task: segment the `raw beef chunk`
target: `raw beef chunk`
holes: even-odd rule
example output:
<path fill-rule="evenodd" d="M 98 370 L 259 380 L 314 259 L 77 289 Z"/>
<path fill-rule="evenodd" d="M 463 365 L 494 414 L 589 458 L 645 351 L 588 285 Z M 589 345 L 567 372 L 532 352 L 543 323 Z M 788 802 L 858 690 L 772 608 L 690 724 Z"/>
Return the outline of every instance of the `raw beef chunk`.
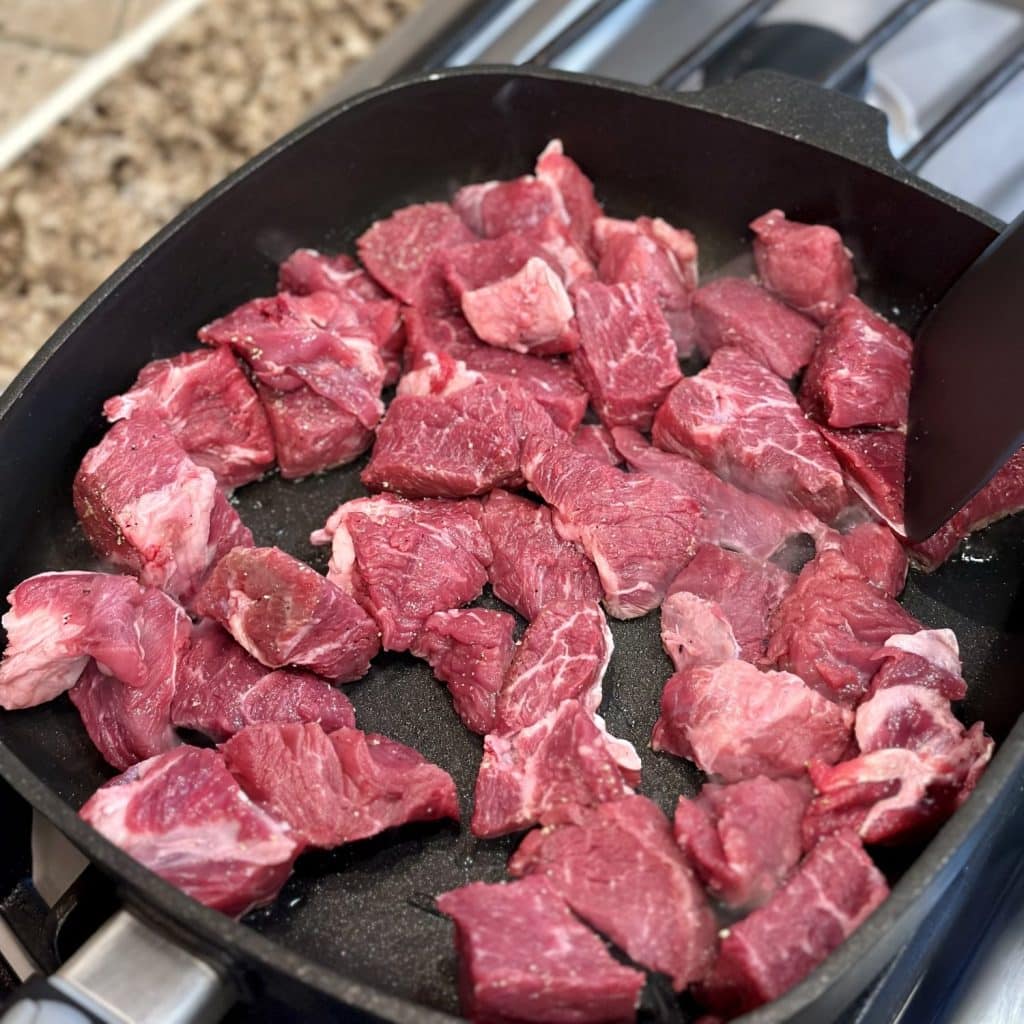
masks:
<path fill-rule="evenodd" d="M 540 355 L 554 355 L 571 351 L 577 347 L 579 338 L 573 323 L 574 314 L 572 302 L 558 274 L 542 258 L 531 258 L 515 274 L 463 294 L 461 300 L 462 311 L 477 336 L 489 344 L 516 352 Z"/>
<path fill-rule="evenodd" d="M 575 296 L 580 345 L 573 354 L 572 363 L 580 379 L 589 392 L 596 412 L 606 427 L 633 426 L 643 430 L 649 430 L 655 414 L 670 390 L 681 378 L 675 347 L 651 287 L 642 283 L 611 285 L 594 282 L 581 285 Z"/>
<path fill-rule="evenodd" d="M 631 796 L 590 809 L 566 807 L 564 819 L 527 835 L 510 861 L 509 872 L 514 876 L 544 876 L 577 915 L 609 938 L 637 963 L 669 976 L 677 992 L 704 975 L 714 956 L 717 927 L 703 892 L 673 839 L 669 823 L 659 808 L 644 796 Z"/>
<path fill-rule="evenodd" d="M 140 763 L 97 790 L 79 812 L 84 820 L 146 867 L 203 904 L 237 917 L 251 908 L 271 901 L 289 876 L 300 846 L 284 824 L 253 804 L 226 769 L 223 757 L 215 751 L 186 746 Z"/>
<path fill-rule="evenodd" d="M 304 297 L 283 292 L 271 298 L 253 300 L 199 330 L 199 339 L 212 346 L 229 346 L 249 363 L 258 382 L 258 390 L 270 421 L 282 475 L 294 479 L 350 461 L 367 448 L 383 410 L 380 395 L 386 373 L 380 350 L 395 329 L 397 311 L 393 303 L 364 303 L 331 292 L 319 291 Z"/>
<path fill-rule="evenodd" d="M 387 292 L 375 283 L 372 278 L 349 257 L 344 255 L 330 257 L 309 249 L 296 250 L 279 268 L 278 290 L 298 295 L 308 295 L 318 291 L 328 291 L 350 300 L 369 304 L 368 313 L 381 319 L 381 329 L 376 335 L 375 339 L 386 370 L 385 384 L 393 384 L 400 375 L 405 336 L 397 301 L 388 298 Z M 382 328 L 389 324 L 391 330 L 386 332 Z"/>
<path fill-rule="evenodd" d="M 420 366 L 426 353 L 443 351 L 466 364 L 467 368 L 495 380 L 513 380 L 541 405 L 560 429 L 572 432 L 582 420 L 588 404 L 588 395 L 567 364 L 554 359 L 545 359 L 499 349 L 479 341 L 461 317 L 430 317 L 410 308 L 405 315 L 408 340 L 406 351 L 407 368 L 414 369 Z"/>
<path fill-rule="evenodd" d="M 359 256 L 372 277 L 389 292 L 403 302 L 429 312 L 448 310 L 452 304 L 445 286 L 439 256 L 443 251 L 456 245 L 474 240 L 474 234 L 448 204 L 436 202 L 405 207 L 373 225 L 356 240 Z"/>
<path fill-rule="evenodd" d="M 905 435 L 898 431 L 838 432 L 823 429 L 822 433 L 845 472 L 850 487 L 868 507 L 884 520 L 899 534 L 903 533 L 903 491 L 904 487 Z"/>
<path fill-rule="evenodd" d="M 552 513 L 548 507 L 497 488 L 485 499 L 480 524 L 490 544 L 493 556 L 489 569 L 489 578 L 495 595 L 529 620 L 533 620 L 547 603 L 561 599 L 599 600 L 603 592 L 594 565 L 575 544 L 560 538 L 552 523 Z"/>
<path fill-rule="evenodd" d="M 787 220 L 783 211 L 774 208 L 749 224 L 755 235 L 753 248 L 759 276 L 766 287 L 777 294 L 790 305 L 823 323 L 843 299 L 854 292 L 856 284 L 851 255 L 838 232 L 826 225 L 810 225 Z"/>
<path fill-rule="evenodd" d="M 440 258 L 447 283 L 454 296 L 461 300 L 464 294 L 512 276 L 521 270 L 530 259 L 538 258 L 549 264 L 557 274 L 558 268 L 548 257 L 537 241 L 516 231 L 501 236 L 467 243 L 446 250 Z M 488 186 L 468 186 L 474 188 Z"/>
<path fill-rule="evenodd" d="M 703 664 L 714 664 L 739 658 L 741 654 L 733 629 L 723 609 L 714 601 L 686 592 L 677 592 L 666 597 L 661 609 L 661 641 L 677 672 Z"/>
<path fill-rule="evenodd" d="M 561 195 L 551 182 L 539 179 L 529 174 L 516 179 L 505 181 L 492 181 L 464 186 L 456 192 L 452 205 L 467 226 L 477 235 L 487 239 L 494 239 L 512 232 L 528 232 L 538 227 L 551 216 L 567 221 L 568 217 Z"/>
<path fill-rule="evenodd" d="M 294 670 L 271 671 L 254 659 L 217 624 L 204 620 L 194 628 L 190 645 L 182 659 L 171 709 L 171 719 L 174 725 L 199 732 L 218 742 L 225 740 L 246 726 L 259 723 L 316 722 L 328 731 L 356 724 L 352 704 L 344 694 L 313 674 Z"/>
<path fill-rule="evenodd" d="M 454 782 L 445 771 L 425 760 L 417 751 L 385 737 L 346 727 L 327 734 L 319 724 L 253 725 L 232 736 L 221 748 L 229 769 L 251 798 L 290 826 L 295 836 L 312 847 L 329 848 L 375 835 L 408 822 L 460 817 Z"/>
<path fill-rule="evenodd" d="M 362 604 L 379 625 L 383 650 L 407 650 L 431 614 L 467 604 L 482 592 L 491 558 L 491 548 L 479 525 L 480 503 L 429 499 L 413 502 L 390 495 L 352 500 L 340 506 L 311 538 L 314 543 L 333 543 L 328 579 Z"/>
<path fill-rule="evenodd" d="M 593 457 L 598 458 L 612 466 L 621 466 L 624 461 L 617 449 L 611 432 L 601 424 L 583 424 L 576 429 L 572 439 L 573 445 L 580 451 Z"/>
<path fill-rule="evenodd" d="M 936 690 L 948 700 L 961 700 L 966 696 L 967 688 L 961 673 L 958 643 L 952 629 L 923 630 L 911 635 L 895 634 L 876 652 L 875 659 L 880 666 L 871 681 L 871 693 L 892 686 L 914 685 Z"/>
<path fill-rule="evenodd" d="M 193 461 L 211 470 L 222 487 L 230 489 L 257 479 L 274 465 L 275 449 L 267 417 L 256 393 L 228 349 L 190 351 L 169 359 L 156 360 L 143 367 L 132 389 L 103 403 L 104 416 L 111 422 L 132 417 L 142 410 L 151 413 L 162 420 Z"/>
<path fill-rule="evenodd" d="M 716 604 L 729 624 L 740 652 L 735 656 L 755 663 L 763 655 L 768 637 L 770 617 L 795 580 L 791 574 L 774 565 L 706 544 L 699 547 L 694 557 L 672 582 L 668 591 L 669 596 L 685 592 Z"/>
<path fill-rule="evenodd" d="M 567 700 L 536 723 L 509 735 L 489 734 L 484 741 L 484 754 L 476 784 L 471 832 L 481 838 L 490 838 L 530 827 L 567 804 L 587 806 L 628 796 L 639 782 L 641 762 L 632 745 L 608 735 L 601 720 L 575 700 Z"/>
<path fill-rule="evenodd" d="M 697 285 L 697 269 L 698 251 L 695 239 L 689 231 L 676 229 L 660 218 L 641 217 L 634 221 L 603 217 L 594 222 L 593 241 L 599 256 L 598 274 L 601 280 L 610 284 L 633 282 L 646 282 L 654 288 L 658 303 L 669 327 L 679 356 L 686 357 L 693 352 L 695 327 L 691 310 L 692 297 Z"/>
<path fill-rule="evenodd" d="M 817 542 L 834 532 L 807 510 L 784 507 L 759 495 L 749 493 L 721 479 L 692 458 L 663 451 L 650 445 L 639 432 L 628 428 L 615 428 L 612 432 L 617 448 L 632 470 L 669 482 L 702 507 L 701 535 L 703 540 L 750 556 L 755 559 L 766 559 L 777 553 L 789 540 L 805 535 L 813 537 Z"/>
<path fill-rule="evenodd" d="M 749 280 L 738 278 L 720 278 L 699 288 L 693 296 L 692 308 L 698 347 L 708 357 L 720 348 L 735 346 L 782 378 L 788 379 L 796 375 L 811 359 L 819 338 L 819 330 L 813 322 L 790 308 Z"/>
<path fill-rule="evenodd" d="M 269 668 L 300 666 L 332 680 L 344 682 L 360 678 L 368 670 L 370 659 L 379 651 L 379 635 L 375 623 L 351 597 L 303 563 L 276 548 L 236 548 L 219 561 L 196 600 L 196 613 L 215 619 L 255 658 Z"/>
<path fill-rule="evenodd" d="M 722 942 L 719 957 L 698 995 L 718 1013 L 734 1016 L 778 997 L 798 983 L 858 928 L 888 896 L 888 885 L 853 834 L 845 832 L 825 840 L 813 850 L 781 891 L 766 905 L 731 927 Z"/>
<path fill-rule="evenodd" d="M 825 551 L 805 566 L 794 586 L 782 600 L 773 617 L 766 657 L 772 664 L 798 675 L 808 684 L 831 699 L 847 704 L 855 704 L 863 697 L 878 666 L 874 658 L 876 652 L 893 633 L 915 633 L 922 626 L 897 603 L 870 584 L 861 572 L 836 551 Z"/>
<path fill-rule="evenodd" d="M 189 640 L 190 622 L 182 610 L 162 592 L 141 586 L 133 577 L 91 572 L 57 572 L 38 574 L 20 583 L 7 597 L 11 607 L 1 620 L 8 640 L 0 670 L 0 706 L 10 711 L 43 704 L 73 687 L 91 659 L 95 659 L 104 672 L 130 687 L 149 692 L 169 679 L 173 688 L 179 660 Z"/>
<path fill-rule="evenodd" d="M 618 618 L 634 618 L 660 605 L 670 581 L 694 553 L 700 522 L 700 506 L 666 482 L 638 474 L 628 474 L 580 452 L 568 444 L 556 444 L 536 435 L 529 437 L 523 452 L 523 473 L 532 489 L 554 508 L 553 526 L 564 539 L 579 543 L 597 568 L 609 613 Z"/>
<path fill-rule="evenodd" d="M 393 400 L 377 432 L 377 439 L 370 461 L 360 476 L 368 489 L 390 491 L 410 497 L 462 497 L 484 494 L 495 487 L 518 486 L 522 479 L 520 471 L 521 454 L 526 435 L 534 431 L 552 439 L 564 436 L 543 410 L 525 391 L 512 383 L 497 385 L 487 381 L 447 395 L 400 395 Z"/>
<path fill-rule="evenodd" d="M 874 522 L 862 523 L 847 533 L 826 538 L 819 545 L 820 550 L 836 549 L 865 575 L 870 582 L 884 594 L 894 598 L 898 597 L 905 585 L 908 563 L 906 551 L 900 541 L 888 526 Z"/>
<path fill-rule="evenodd" d="M 801 821 L 812 793 L 808 779 L 771 779 L 761 775 L 728 785 L 706 784 L 695 800 L 680 796 L 675 813 L 674 831 L 677 842 L 715 897 L 732 906 L 752 908 L 763 905 L 795 869 L 802 855 Z"/>
<path fill-rule="evenodd" d="M 141 412 L 114 425 L 101 442 L 87 453 L 75 477 L 73 489 L 74 506 L 87 538 L 98 554 L 137 574 L 144 584 L 155 586 L 186 603 L 191 601 L 209 569 L 223 553 L 238 545 L 252 545 L 252 536 L 223 496 L 211 471 L 194 463 L 161 420 L 146 412 Z"/>
<path fill-rule="evenodd" d="M 880 688 L 857 708 L 854 734 L 861 753 L 866 754 L 889 748 L 909 749 L 927 755 L 942 754 L 956 747 L 964 736 L 964 727 L 954 715 L 950 702 L 940 691 L 913 683 Z"/>
<path fill-rule="evenodd" d="M 498 701 L 494 732 L 503 733 L 515 732 L 539 721 L 568 699 L 576 699 L 587 711 L 596 712 L 602 699 L 602 681 L 613 651 L 613 640 L 603 613 L 596 601 L 557 600 L 544 606 L 527 628 L 516 650 Z"/>
<path fill-rule="evenodd" d="M 737 660 L 698 667 L 674 674 L 667 682 L 661 699 L 661 713 L 652 737 L 653 748 L 691 759 L 704 771 L 732 783 L 761 774 L 771 777 L 801 776 L 812 757 L 833 764 L 847 751 L 854 713 L 824 698 L 789 672 L 762 672 L 746 662 Z"/>
<path fill-rule="evenodd" d="M 901 427 L 906 425 L 910 383 L 912 342 L 904 332 L 875 313 L 857 298 L 847 297 L 827 322 L 801 385 L 800 400 L 805 411 L 819 422 L 834 429 L 864 426 Z"/>
<path fill-rule="evenodd" d="M 806 509 L 830 523 L 849 502 L 840 467 L 814 425 L 807 421 L 785 383 L 740 349 L 729 348 L 716 351 L 708 367 L 693 377 L 685 378 L 672 390 L 654 420 L 653 442 L 663 450 L 689 454 L 731 483 L 790 506 Z"/>
<path fill-rule="evenodd" d="M 491 1024 L 564 1021 L 579 1024 L 620 1024 L 634 1020 L 645 975 L 615 962 L 599 938 L 576 919 L 546 878 L 533 877 L 514 882 L 489 885 L 479 881 L 439 896 L 436 905 L 456 922 L 455 940 L 459 958 L 461 1010 L 469 1020 Z"/>
<path fill-rule="evenodd" d="M 569 220 L 569 231 L 574 240 L 588 252 L 592 252 L 591 243 L 594 222 L 604 213 L 595 198 L 593 185 L 575 162 L 565 154 L 561 140 L 552 139 L 538 157 L 535 169 L 537 178 L 553 185 L 560 195 Z"/>
<path fill-rule="evenodd" d="M 494 730 L 497 699 L 513 656 L 515 619 L 510 613 L 478 608 L 437 612 L 429 617 L 410 648 L 411 653 L 428 661 L 436 677 L 447 684 L 456 712 L 467 727 L 478 734 L 484 735 Z"/>

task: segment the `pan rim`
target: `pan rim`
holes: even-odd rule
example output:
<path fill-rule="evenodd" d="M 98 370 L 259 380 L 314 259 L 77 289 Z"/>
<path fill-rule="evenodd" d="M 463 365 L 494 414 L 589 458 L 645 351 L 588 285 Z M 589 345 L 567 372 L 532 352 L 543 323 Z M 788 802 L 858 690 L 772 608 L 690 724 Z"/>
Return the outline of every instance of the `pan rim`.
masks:
<path fill-rule="evenodd" d="M 320 994 L 350 1007 L 398 1022 L 449 1022 L 461 1019 L 385 992 L 291 950 L 235 920 L 204 907 L 139 864 L 79 818 L 78 814 L 0 741 L 0 773 L 19 794 L 54 823 L 88 858 L 116 881 L 133 909 L 145 915 L 164 917 L 224 958 L 233 959 L 238 953 L 265 970 L 289 975 Z M 591 75 L 494 65 L 446 70 L 411 76 L 356 95 L 319 114 L 281 137 L 198 198 L 135 252 L 94 291 L 51 336 L 0 397 L 0 421 L 45 369 L 50 359 L 151 255 L 219 198 L 291 146 L 351 110 L 397 92 L 462 78 L 543 80 L 579 84 L 699 110 L 712 117 L 741 122 L 797 144 L 825 150 L 921 192 L 997 232 L 1000 221 L 908 173 L 892 157 L 856 158 L 735 112 L 723 113 L 700 101 L 707 93 L 674 94 Z M 1024 755 L 1024 716 L 1008 733 L 972 796 L 937 833 L 892 890 L 890 897 L 850 938 L 800 984 L 771 1003 L 737 1019 L 748 1024 L 777 1024 L 813 1003 L 910 912 L 928 886 L 959 856 L 977 827 L 1003 793 Z M 753 73 L 767 85 L 800 81 L 774 72 Z"/>

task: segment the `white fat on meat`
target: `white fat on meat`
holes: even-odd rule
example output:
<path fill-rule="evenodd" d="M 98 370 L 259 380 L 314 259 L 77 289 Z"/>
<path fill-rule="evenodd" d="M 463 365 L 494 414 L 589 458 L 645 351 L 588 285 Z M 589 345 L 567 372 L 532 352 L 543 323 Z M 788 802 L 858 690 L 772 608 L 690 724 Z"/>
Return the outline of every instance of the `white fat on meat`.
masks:
<path fill-rule="evenodd" d="M 951 628 L 925 629 L 913 634 L 894 634 L 886 641 L 885 646 L 899 649 L 920 656 L 938 668 L 955 676 L 962 675 L 962 668 L 957 637 Z"/>

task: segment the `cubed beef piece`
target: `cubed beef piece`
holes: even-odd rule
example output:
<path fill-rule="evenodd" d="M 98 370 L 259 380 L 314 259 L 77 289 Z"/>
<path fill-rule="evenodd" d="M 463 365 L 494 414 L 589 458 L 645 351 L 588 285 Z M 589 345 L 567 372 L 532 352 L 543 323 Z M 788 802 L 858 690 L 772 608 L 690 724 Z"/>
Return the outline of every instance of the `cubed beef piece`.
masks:
<path fill-rule="evenodd" d="M 486 582 L 492 551 L 479 525 L 480 503 L 429 499 L 413 502 L 389 494 L 345 502 L 330 516 L 324 528 L 313 533 L 313 543 L 333 543 L 328 579 L 362 604 L 379 625 L 383 650 L 407 650 L 432 613 L 455 608 L 479 597 Z"/>
<path fill-rule="evenodd" d="M 804 978 L 863 923 L 888 895 L 887 882 L 864 851 L 856 836 L 847 832 L 835 836 L 818 845 L 800 866 L 796 873 L 769 903 L 730 927 L 721 945 L 719 957 L 711 973 L 697 993 L 700 999 L 718 1012 L 732 1017 L 779 997 Z"/>
<path fill-rule="evenodd" d="M 530 877 L 517 882 L 488 885 L 479 881 L 437 897 L 438 907 L 455 921 L 455 943 L 459 958 L 461 1008 L 467 1019 L 492 1024 L 525 1024 L 529 1022 L 571 1021 L 575 1024 L 624 1024 L 635 1019 L 645 975 L 615 961 L 599 938 L 579 921 L 544 877 Z"/>
<path fill-rule="evenodd" d="M 805 566 L 795 584 L 783 598 L 773 616 L 766 658 L 781 669 L 797 673 L 811 686 L 832 699 L 847 704 L 855 704 L 863 697 L 878 666 L 874 658 L 876 651 L 893 633 L 915 633 L 922 625 L 892 599 L 870 584 L 863 574 L 837 551 L 824 551 Z"/>
<path fill-rule="evenodd" d="M 908 567 L 908 558 L 904 546 L 888 526 L 878 522 L 867 522 L 858 525 L 845 534 L 835 534 L 821 540 L 818 545 L 819 550 L 837 549 L 850 562 L 859 569 L 871 583 L 888 596 L 897 598 L 904 588 Z"/>
<path fill-rule="evenodd" d="M 143 368 L 132 388 L 104 403 L 104 415 L 111 422 L 132 417 L 143 410 L 162 420 L 194 462 L 211 470 L 222 487 L 231 489 L 259 478 L 274 465 L 275 448 L 267 417 L 254 389 L 228 349 L 190 351 L 172 358 L 152 361 Z"/>
<path fill-rule="evenodd" d="M 544 876 L 576 914 L 623 949 L 635 963 L 668 976 L 677 992 L 704 975 L 715 954 L 716 925 L 705 895 L 673 839 L 668 819 L 654 803 L 643 796 L 631 796 L 593 808 L 566 807 L 558 821 L 527 834 L 509 863 L 509 872 L 516 877 Z"/>
<path fill-rule="evenodd" d="M 88 540 L 99 555 L 138 575 L 143 583 L 157 587 L 188 604 L 212 566 L 231 547 L 252 544 L 252 536 L 219 489 L 213 472 L 193 462 L 160 418 L 142 411 L 113 425 L 101 442 L 86 454 L 75 477 L 73 488 L 74 506 Z"/>
<path fill-rule="evenodd" d="M 661 638 L 663 646 L 677 672 L 703 664 L 714 664 L 739 658 L 741 654 L 731 623 L 722 608 L 715 601 L 684 591 L 668 595 L 661 607 Z"/>
<path fill-rule="evenodd" d="M 477 235 L 487 239 L 494 239 L 512 232 L 527 232 L 536 228 L 550 217 L 555 216 L 567 222 L 568 215 L 560 193 L 551 182 L 529 175 L 506 181 L 492 181 L 464 186 L 456 192 L 452 205 L 468 228 Z"/>
<path fill-rule="evenodd" d="M 196 613 L 215 619 L 256 659 L 271 669 L 297 665 L 330 679 L 342 682 L 358 679 L 368 671 L 370 659 L 378 652 L 380 643 L 377 625 L 351 597 L 311 568 L 277 548 L 235 548 L 219 561 L 196 600 Z"/>
<path fill-rule="evenodd" d="M 661 699 L 661 715 L 652 734 L 652 748 L 692 759 L 703 771 L 732 783 L 761 774 L 774 778 L 802 776 L 811 757 L 832 764 L 847 752 L 854 713 L 823 697 L 789 672 L 762 672 L 745 661 L 737 660 L 695 667 L 673 675 L 667 682 Z"/>
<path fill-rule="evenodd" d="M 782 378 L 788 379 L 796 375 L 810 361 L 818 342 L 820 331 L 812 321 L 793 310 L 751 281 L 739 278 L 720 278 L 701 287 L 693 295 L 692 308 L 698 347 L 707 357 L 721 348 L 733 346 L 742 350 Z"/>
<path fill-rule="evenodd" d="M 950 629 L 921 630 L 913 634 L 893 634 L 875 654 L 875 659 L 879 666 L 871 681 L 870 693 L 891 686 L 916 685 L 935 690 L 949 700 L 961 700 L 966 696 L 967 688 L 963 678 L 956 635 Z"/>
<path fill-rule="evenodd" d="M 176 727 L 191 729 L 219 743 L 249 725 L 265 723 L 316 722 L 328 731 L 356 724 L 351 701 L 343 693 L 312 673 L 293 670 L 270 671 L 253 658 L 216 623 L 205 619 L 194 628 L 189 646 L 182 659 L 171 706 L 171 721 Z"/>
<path fill-rule="evenodd" d="M 480 838 L 490 838 L 527 828 L 567 804 L 587 806 L 622 798 L 639 784 L 641 762 L 631 743 L 609 736 L 602 720 L 575 700 L 566 700 L 536 723 L 512 734 L 488 734 L 484 741 L 484 752 L 475 788 L 472 833 Z"/>
<path fill-rule="evenodd" d="M 376 222 L 356 240 L 358 252 L 365 267 L 378 283 L 403 302 L 427 312 L 437 312 L 451 309 L 453 304 L 446 288 L 439 256 L 445 250 L 462 243 L 474 240 L 475 236 L 448 203 L 435 202 L 404 207 L 385 219 Z"/>
<path fill-rule="evenodd" d="M 841 432 L 822 430 L 824 436 L 843 469 L 851 490 L 873 511 L 901 535 L 903 531 L 903 503 L 905 448 L 906 442 L 905 435 L 900 431 Z"/>
<path fill-rule="evenodd" d="M 794 308 L 823 323 L 843 300 L 856 290 L 856 282 L 851 255 L 837 230 L 825 225 L 812 225 L 788 220 L 782 210 L 773 209 L 752 221 L 750 227 L 755 235 L 753 250 L 759 276 L 764 285 Z"/>
<path fill-rule="evenodd" d="M 410 647 L 411 653 L 428 661 L 436 677 L 447 685 L 456 712 L 467 728 L 483 736 L 494 729 L 497 700 L 515 649 L 514 640 L 515 618 L 510 613 L 480 608 L 470 608 L 438 612 L 430 616 Z"/>
<path fill-rule="evenodd" d="M 655 413 L 671 389 L 681 378 L 675 347 L 651 286 L 641 283 L 610 285 L 594 282 L 581 285 L 575 295 L 580 344 L 572 356 L 572 363 L 580 379 L 589 392 L 596 412 L 607 427 L 632 426 L 642 430 L 649 430 Z"/>
<path fill-rule="evenodd" d="M 875 313 L 856 297 L 847 297 L 826 323 L 801 385 L 800 400 L 805 412 L 819 422 L 833 428 L 846 428 L 863 426 L 902 427 L 906 426 L 910 384 L 912 342 L 904 332 Z"/>
<path fill-rule="evenodd" d="M 235 734 L 221 747 L 228 768 L 251 798 L 276 817 L 287 822 L 296 837 L 309 846 L 330 848 L 374 835 L 409 822 L 460 817 L 454 782 L 445 771 L 425 760 L 417 751 L 385 737 L 345 726 L 329 734 L 318 724 L 308 723 L 252 725 Z"/>
<path fill-rule="evenodd" d="M 514 231 L 495 238 L 487 238 L 463 244 L 446 250 L 440 258 L 447 283 L 453 294 L 459 300 L 467 293 L 510 277 L 522 269 L 530 259 L 538 258 L 548 263 L 557 274 L 558 268 L 550 261 L 537 241 L 527 235 Z M 468 186 L 474 188 L 487 186 Z"/>
<path fill-rule="evenodd" d="M 608 612 L 619 619 L 640 616 L 660 604 L 671 580 L 693 555 L 700 526 L 700 506 L 668 483 L 640 474 L 629 474 L 578 451 L 570 444 L 558 444 L 533 434 L 524 446 L 522 468 L 530 487 L 554 508 L 553 525 L 562 538 L 579 544 L 597 568 Z"/>
<path fill-rule="evenodd" d="M 529 620 L 533 620 L 547 603 L 562 599 L 584 601 L 601 599 L 602 588 L 593 564 L 576 544 L 561 538 L 553 526 L 551 510 L 547 506 L 496 488 L 485 500 L 480 523 L 490 543 L 493 557 L 488 571 L 490 582 L 496 596 Z"/>
<path fill-rule="evenodd" d="M 591 256 L 593 251 L 591 242 L 594 222 L 604 213 L 595 197 L 594 186 L 573 159 L 566 155 L 561 140 L 553 138 L 538 157 L 534 170 L 539 180 L 551 183 L 559 193 L 569 220 L 569 229 L 573 238 Z"/>
<path fill-rule="evenodd" d="M 676 840 L 715 897 L 734 907 L 755 908 L 764 904 L 788 878 L 799 862 L 803 853 L 801 823 L 811 795 L 809 779 L 773 779 L 763 776 L 755 777 L 727 785 L 706 783 L 695 800 L 680 796 L 675 812 L 674 829 Z"/>
<path fill-rule="evenodd" d="M 708 367 L 693 377 L 684 378 L 670 393 L 654 420 L 653 441 L 661 449 L 690 455 L 731 483 L 793 507 L 804 508 L 829 523 L 847 506 L 849 500 L 838 463 L 814 425 L 807 421 L 786 383 L 746 353 L 733 347 L 715 351 Z"/>
<path fill-rule="evenodd" d="M 213 750 L 184 746 L 136 765 L 98 789 L 79 811 L 80 816 L 113 843 L 155 873 L 204 905 L 236 917 L 273 899 L 287 879 L 300 846 L 285 824 L 253 804 L 225 768 L 223 756 Z"/>

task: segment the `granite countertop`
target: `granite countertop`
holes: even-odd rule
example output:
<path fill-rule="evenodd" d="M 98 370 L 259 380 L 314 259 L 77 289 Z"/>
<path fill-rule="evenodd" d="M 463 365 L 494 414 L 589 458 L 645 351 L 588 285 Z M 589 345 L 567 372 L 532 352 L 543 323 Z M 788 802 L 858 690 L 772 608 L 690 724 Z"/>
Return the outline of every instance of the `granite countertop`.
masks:
<path fill-rule="evenodd" d="M 209 0 L 164 37 L 148 56 L 118 75 L 0 176 L 0 390 L 80 302 L 134 250 L 186 205 L 250 156 L 302 120 L 315 101 L 407 14 L 420 5 L 420 0 Z"/>

